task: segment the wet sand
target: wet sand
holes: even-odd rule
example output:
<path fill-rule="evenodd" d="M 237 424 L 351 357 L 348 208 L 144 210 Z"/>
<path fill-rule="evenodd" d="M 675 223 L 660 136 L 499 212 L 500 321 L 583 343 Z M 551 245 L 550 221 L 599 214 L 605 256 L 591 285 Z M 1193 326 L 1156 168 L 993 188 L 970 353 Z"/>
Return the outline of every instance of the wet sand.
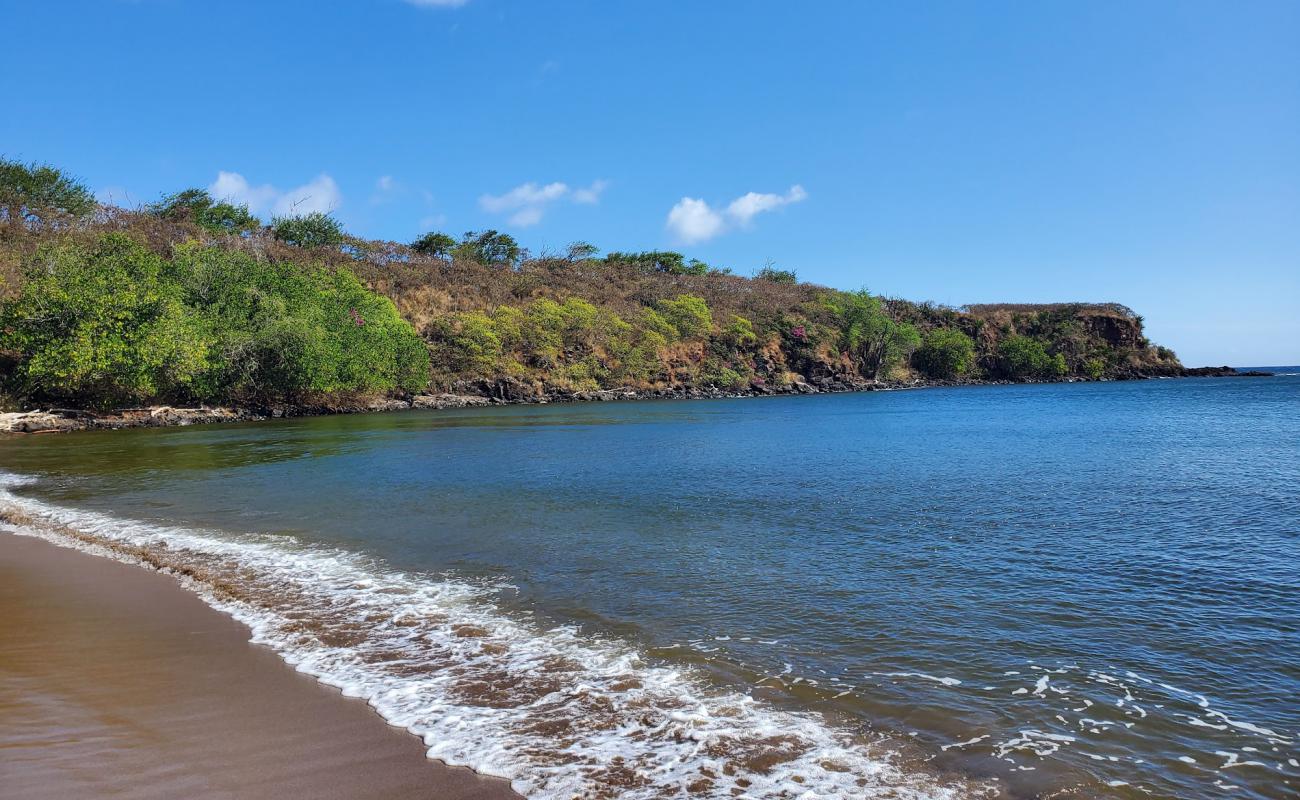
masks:
<path fill-rule="evenodd" d="M 420 740 L 387 724 L 362 701 L 349 699 L 286 666 L 272 651 L 248 643 L 249 629 L 211 608 L 165 575 L 0 531 L 0 796 L 27 800 L 101 798 L 189 798 L 193 800 L 284 798 L 437 798 L 441 800 L 493 800 L 518 797 L 501 781 L 427 759 Z"/>

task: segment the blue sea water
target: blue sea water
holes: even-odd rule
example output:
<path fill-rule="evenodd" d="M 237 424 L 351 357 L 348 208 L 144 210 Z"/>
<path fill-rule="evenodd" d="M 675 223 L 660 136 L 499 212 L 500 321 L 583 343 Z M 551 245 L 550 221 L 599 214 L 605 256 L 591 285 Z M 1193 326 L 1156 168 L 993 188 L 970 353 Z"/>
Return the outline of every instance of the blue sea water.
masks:
<path fill-rule="evenodd" d="M 425 735 L 435 755 L 509 776 L 528 794 L 782 796 L 863 796 L 895 786 L 919 796 L 1297 797 L 1300 787 L 1300 367 L 1276 377 L 977 387 L 799 397 L 536 406 L 322 418 L 203 428 L 87 433 L 0 441 L 0 467 L 10 474 L 9 499 L 66 524 L 182 553 L 250 582 L 233 611 L 292 662 L 365 696 L 391 719 Z M 596 768 L 617 756 L 626 770 Z"/>

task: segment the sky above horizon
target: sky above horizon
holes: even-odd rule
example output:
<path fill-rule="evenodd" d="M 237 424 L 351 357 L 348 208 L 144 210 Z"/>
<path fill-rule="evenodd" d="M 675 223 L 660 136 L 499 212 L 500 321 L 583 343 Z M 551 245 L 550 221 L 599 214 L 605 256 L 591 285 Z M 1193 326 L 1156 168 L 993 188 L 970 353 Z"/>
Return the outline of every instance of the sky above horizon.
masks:
<path fill-rule="evenodd" d="M 155 0 L 4 1 L 0 68 L 9 79 L 0 120 L 0 156 L 53 163 L 80 177 L 105 201 L 130 207 L 192 185 L 247 203 L 262 217 L 322 208 L 358 235 L 407 242 L 426 231 L 505 230 L 535 253 L 586 240 L 605 250 L 673 249 L 746 275 L 770 261 L 816 283 L 940 303 L 1117 301 L 1145 316 L 1149 337 L 1176 350 L 1188 366 L 1300 364 L 1300 2 L 857 3 L 454 0 L 355 0 L 346 3 Z"/>

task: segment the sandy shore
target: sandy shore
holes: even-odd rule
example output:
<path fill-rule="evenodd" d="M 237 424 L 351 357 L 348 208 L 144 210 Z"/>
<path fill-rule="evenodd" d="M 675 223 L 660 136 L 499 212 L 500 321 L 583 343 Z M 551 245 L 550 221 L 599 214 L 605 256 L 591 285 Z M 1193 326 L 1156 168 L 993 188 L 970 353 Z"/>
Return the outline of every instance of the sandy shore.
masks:
<path fill-rule="evenodd" d="M 212 609 L 167 576 L 63 548 L 39 540 L 0 532 L 0 795 L 29 800 L 125 797 L 254 800 L 262 798 L 427 798 L 477 800 L 518 797 L 502 782 L 426 759 L 420 740 L 388 725 L 361 701 L 351 700 L 288 667 L 272 651 L 250 644 L 247 628 Z"/>

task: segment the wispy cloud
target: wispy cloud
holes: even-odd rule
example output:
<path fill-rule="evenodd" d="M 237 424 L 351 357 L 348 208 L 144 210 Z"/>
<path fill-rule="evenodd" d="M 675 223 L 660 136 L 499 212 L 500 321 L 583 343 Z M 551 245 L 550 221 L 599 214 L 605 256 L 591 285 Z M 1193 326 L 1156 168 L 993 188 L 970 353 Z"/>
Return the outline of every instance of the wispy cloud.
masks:
<path fill-rule="evenodd" d="M 370 196 L 369 200 L 372 205 L 379 205 L 396 199 L 399 194 L 403 193 L 403 187 L 390 175 L 382 175 L 375 182 L 374 188 Z"/>
<path fill-rule="evenodd" d="M 581 204 L 594 204 L 598 203 L 602 194 L 609 187 L 609 181 L 601 179 L 592 182 L 588 187 L 575 189 L 572 196 L 573 202 Z"/>
<path fill-rule="evenodd" d="M 703 199 L 684 197 L 669 211 L 665 226 L 682 244 L 695 244 L 718 236 L 735 227 L 746 228 L 751 227 L 755 216 L 807 199 L 807 192 L 799 185 L 794 185 L 784 194 L 750 192 L 733 200 L 721 211 L 711 206 Z"/>
<path fill-rule="evenodd" d="M 590 186 L 574 189 L 564 182 L 554 182 L 543 185 L 532 182 L 521 184 L 500 195 L 483 194 L 479 199 L 480 208 L 490 213 L 509 213 L 508 223 L 517 227 L 527 227 L 539 223 L 550 206 L 560 200 L 567 198 L 572 202 L 580 204 L 598 204 L 601 195 L 608 186 L 608 180 L 595 180 Z"/>
<path fill-rule="evenodd" d="M 800 202 L 807 198 L 807 194 L 801 185 L 794 185 L 783 195 L 750 192 L 734 200 L 728 205 L 727 212 L 728 216 L 742 226 L 746 226 L 752 223 L 753 218 L 760 213 L 774 210 L 790 204 Z"/>
<path fill-rule="evenodd" d="M 247 205 L 252 212 L 261 214 L 268 211 L 276 216 L 300 216 L 316 212 L 329 213 L 337 209 L 343 202 L 342 193 L 332 177 L 323 173 L 307 183 L 286 191 L 280 191 L 270 184 L 253 185 L 240 173 L 220 171 L 216 179 L 208 188 L 209 193 L 216 199 Z"/>

